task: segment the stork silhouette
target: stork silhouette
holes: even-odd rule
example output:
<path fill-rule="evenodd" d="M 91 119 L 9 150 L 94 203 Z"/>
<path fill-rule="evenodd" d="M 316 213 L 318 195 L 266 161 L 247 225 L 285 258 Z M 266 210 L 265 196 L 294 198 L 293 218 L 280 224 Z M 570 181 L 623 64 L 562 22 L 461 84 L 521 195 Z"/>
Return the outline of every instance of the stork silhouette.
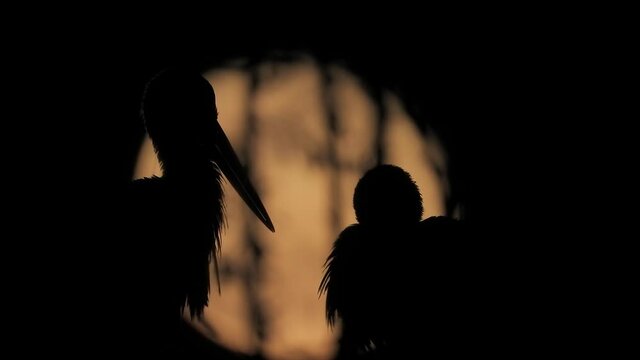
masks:
<path fill-rule="evenodd" d="M 198 72 L 181 68 L 171 68 L 163 71 L 149 81 L 143 95 L 141 114 L 162 168 L 163 175 L 133 181 L 128 188 L 122 203 L 124 223 L 117 256 L 117 280 L 128 319 L 122 330 L 136 346 L 160 353 L 169 352 L 180 326 L 183 310 L 187 307 L 192 318 L 200 318 L 208 303 L 211 266 L 217 276 L 217 259 L 221 243 L 221 231 L 225 223 L 222 181 L 224 175 L 254 213 L 271 231 L 275 232 L 272 221 L 240 163 L 219 123 L 213 88 Z"/>
<path fill-rule="evenodd" d="M 431 217 L 422 221 L 423 208 L 421 195 L 417 186 L 408 173 L 395 165 L 380 165 L 366 172 L 355 188 L 353 203 L 358 223 L 349 226 L 340 233 L 325 264 L 325 272 L 318 291 L 326 294 L 326 318 L 332 327 L 339 319 L 342 325 L 341 348 L 338 358 L 414 358 L 426 348 L 441 348 L 458 340 L 469 327 L 457 328 L 461 319 L 470 320 L 473 310 L 469 300 L 476 283 L 474 276 L 466 274 L 475 262 L 471 249 L 467 247 L 464 224 L 460 221 L 444 216 Z"/>

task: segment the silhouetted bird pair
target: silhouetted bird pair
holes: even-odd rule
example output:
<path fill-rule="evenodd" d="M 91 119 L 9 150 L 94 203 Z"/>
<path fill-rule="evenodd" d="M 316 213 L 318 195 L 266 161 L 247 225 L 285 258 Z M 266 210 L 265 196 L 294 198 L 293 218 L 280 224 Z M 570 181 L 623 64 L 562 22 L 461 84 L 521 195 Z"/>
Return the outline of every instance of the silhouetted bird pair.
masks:
<path fill-rule="evenodd" d="M 220 248 L 220 233 L 224 220 L 224 206 L 221 182 L 223 173 L 252 210 L 272 232 L 274 227 L 262 203 L 245 174 L 228 140 L 218 122 L 214 91 L 210 84 L 196 72 L 171 68 L 161 73 L 148 83 L 143 98 L 142 115 L 163 170 L 163 176 L 133 181 L 122 200 L 123 232 L 113 255 L 117 260 L 114 280 L 121 295 L 113 300 L 126 310 L 121 329 L 114 336 L 114 342 L 121 341 L 150 354 L 180 353 L 175 341 L 183 310 L 187 305 L 192 317 L 199 317 L 208 303 L 210 265 L 212 261 L 217 275 L 216 255 Z M 375 355 L 405 347 L 412 334 L 405 325 L 409 319 L 422 329 L 456 320 L 464 310 L 455 308 L 465 283 L 447 283 L 458 270 L 464 255 L 459 247 L 463 229 L 457 221 L 442 217 L 420 221 L 423 211 L 420 193 L 408 174 L 398 167 L 384 164 L 369 171 L 356 186 L 354 204 L 359 224 L 350 226 L 341 233 L 327 261 L 327 269 L 320 288 L 327 293 L 327 318 L 332 325 L 338 317 L 342 319 L 345 354 L 355 355 L 376 348 Z M 448 330 L 441 326 L 436 337 L 444 339 Z"/>

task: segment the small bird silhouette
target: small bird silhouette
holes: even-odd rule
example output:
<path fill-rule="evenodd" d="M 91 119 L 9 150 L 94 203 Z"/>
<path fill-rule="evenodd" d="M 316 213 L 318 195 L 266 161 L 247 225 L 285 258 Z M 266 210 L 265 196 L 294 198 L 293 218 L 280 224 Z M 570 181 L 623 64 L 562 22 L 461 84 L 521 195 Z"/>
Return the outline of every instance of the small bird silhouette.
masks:
<path fill-rule="evenodd" d="M 470 311 L 461 302 L 465 302 L 473 284 L 472 277 L 464 274 L 470 267 L 471 254 L 465 244 L 465 228 L 462 222 L 448 217 L 438 216 L 421 221 L 423 211 L 422 198 L 418 187 L 407 172 L 395 165 L 380 165 L 366 172 L 355 188 L 353 203 L 358 223 L 351 225 L 342 231 L 335 242 L 325 264 L 325 272 L 318 291 L 326 294 L 326 318 L 333 327 L 339 320 L 342 326 L 340 358 L 368 357 L 385 358 L 397 358 L 414 352 L 429 344 L 460 336 L 459 332 L 453 332 L 453 324 Z"/>

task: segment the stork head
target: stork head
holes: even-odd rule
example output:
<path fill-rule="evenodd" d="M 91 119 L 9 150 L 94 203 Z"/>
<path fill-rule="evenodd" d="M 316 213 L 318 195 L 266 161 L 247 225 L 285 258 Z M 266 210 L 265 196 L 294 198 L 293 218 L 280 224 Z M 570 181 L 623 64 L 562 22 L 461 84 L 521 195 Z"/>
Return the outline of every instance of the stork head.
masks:
<path fill-rule="evenodd" d="M 209 157 L 209 149 L 216 141 L 217 109 L 215 103 L 215 95 L 212 87 L 199 73 L 181 69 L 168 69 L 161 72 L 148 82 L 143 96 L 142 113 L 147 131 L 157 152 L 163 167 L 172 167 L 186 162 L 200 160 L 201 157 Z"/>
<path fill-rule="evenodd" d="M 213 87 L 198 72 L 179 68 L 171 68 L 161 72 L 148 82 L 143 95 L 142 112 L 146 128 L 165 172 L 175 169 L 187 169 L 194 164 L 203 164 L 214 163 L 221 171 L 251 209 L 271 231 L 275 231 L 267 212 L 245 172 L 228 139 L 219 123 Z"/>
<path fill-rule="evenodd" d="M 358 222 L 365 225 L 371 225 L 375 226 L 393 224 L 391 225 L 415 223 L 420 221 L 423 213 L 422 198 L 417 186 L 408 173 L 399 167 L 392 165 L 380 165 L 366 172 L 357 184 L 354 195 L 353 202 Z"/>

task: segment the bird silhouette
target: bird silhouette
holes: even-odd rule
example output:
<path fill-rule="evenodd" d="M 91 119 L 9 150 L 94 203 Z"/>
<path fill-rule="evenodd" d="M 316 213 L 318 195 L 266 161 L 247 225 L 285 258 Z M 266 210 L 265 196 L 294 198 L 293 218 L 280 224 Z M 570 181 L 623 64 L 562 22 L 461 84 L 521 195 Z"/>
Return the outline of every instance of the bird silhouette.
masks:
<path fill-rule="evenodd" d="M 395 165 L 380 165 L 366 172 L 355 188 L 353 203 L 358 223 L 349 226 L 340 233 L 325 263 L 325 272 L 320 284 L 319 293 L 326 293 L 326 318 L 331 327 L 340 321 L 342 330 L 339 358 L 405 358 L 429 347 L 442 349 L 444 342 L 458 341 L 462 335 L 458 326 L 462 318 L 468 320 L 474 306 L 467 303 L 475 285 L 475 278 L 466 274 L 474 262 L 471 248 L 466 246 L 466 230 L 463 222 L 444 216 L 434 216 L 421 221 L 423 213 L 422 198 L 418 187 L 407 172 Z"/>
<path fill-rule="evenodd" d="M 192 318 L 200 318 L 209 302 L 210 273 L 218 274 L 217 261 L 221 244 L 221 232 L 225 224 L 225 208 L 222 183 L 224 176 L 265 226 L 275 233 L 272 222 L 219 123 L 213 87 L 198 72 L 183 68 L 171 68 L 161 72 L 148 82 L 143 95 L 141 113 L 148 134 L 152 142 L 162 169 L 163 175 L 135 180 L 125 190 L 121 205 L 123 225 L 114 258 L 118 260 L 115 281 L 128 318 L 122 327 L 139 347 L 167 349 L 175 338 L 186 306 Z"/>

